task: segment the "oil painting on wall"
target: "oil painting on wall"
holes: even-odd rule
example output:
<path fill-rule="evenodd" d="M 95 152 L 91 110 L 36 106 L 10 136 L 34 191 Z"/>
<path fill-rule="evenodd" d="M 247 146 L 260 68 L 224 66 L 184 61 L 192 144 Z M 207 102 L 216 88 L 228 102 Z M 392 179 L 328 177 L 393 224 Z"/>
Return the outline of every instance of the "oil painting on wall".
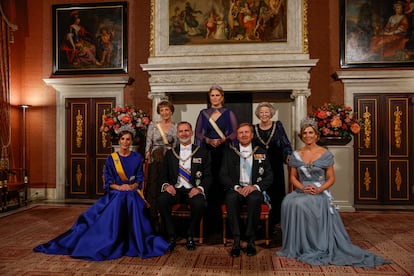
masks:
<path fill-rule="evenodd" d="M 108 2 L 108 3 L 53 5 L 53 74 L 117 73 L 127 73 L 127 2 Z"/>
<path fill-rule="evenodd" d="M 414 1 L 410 0 L 401 1 L 379 0 L 341 0 L 341 68 L 360 67 L 402 67 L 414 65 Z"/>
<path fill-rule="evenodd" d="M 237 43 L 262 42 L 287 42 L 287 0 L 205 0 L 201 1 L 197 0 L 169 0 L 169 45 L 192 45 Z"/>

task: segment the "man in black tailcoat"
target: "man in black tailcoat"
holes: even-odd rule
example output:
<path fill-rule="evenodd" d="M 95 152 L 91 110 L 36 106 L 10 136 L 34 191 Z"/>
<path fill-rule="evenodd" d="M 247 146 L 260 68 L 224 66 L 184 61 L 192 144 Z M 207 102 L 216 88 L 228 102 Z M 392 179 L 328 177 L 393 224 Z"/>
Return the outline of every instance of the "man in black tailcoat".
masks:
<path fill-rule="evenodd" d="M 165 156 L 161 179 L 161 193 L 158 198 L 159 211 L 170 240 L 170 251 L 173 250 L 176 244 L 176 233 L 171 212 L 171 207 L 175 204 L 180 203 L 184 203 L 189 205 L 191 209 L 191 214 L 189 226 L 187 233 L 186 249 L 191 250 L 195 250 L 195 244 L 193 238 L 196 230 L 206 210 L 207 204 L 206 198 L 211 182 L 211 162 L 207 151 L 193 144 L 191 140 L 193 133 L 191 124 L 187 122 L 180 122 L 177 126 L 177 137 L 179 142 L 178 146 L 167 151 Z"/>
<path fill-rule="evenodd" d="M 247 242 L 246 254 L 253 257 L 256 253 L 255 242 L 255 233 L 260 219 L 261 205 L 264 201 L 263 193 L 272 183 L 273 176 L 270 164 L 265 150 L 252 144 L 254 134 L 252 125 L 247 123 L 241 123 L 237 129 L 237 138 L 239 145 L 227 148 L 224 154 L 220 174 L 222 182 L 226 191 L 225 200 L 229 225 L 233 236 L 234 242 L 230 255 L 234 257 L 239 257 L 241 249 L 240 245 L 241 233 L 241 226 L 240 213 L 242 205 L 247 204 L 248 216 L 244 236 Z"/>

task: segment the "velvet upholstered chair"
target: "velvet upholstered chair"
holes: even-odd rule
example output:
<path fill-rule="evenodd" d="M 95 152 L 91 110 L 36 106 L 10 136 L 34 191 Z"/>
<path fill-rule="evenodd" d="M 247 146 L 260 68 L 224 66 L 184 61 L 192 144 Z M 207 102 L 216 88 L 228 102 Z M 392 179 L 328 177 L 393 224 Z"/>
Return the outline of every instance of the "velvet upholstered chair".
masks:
<path fill-rule="evenodd" d="M 265 244 L 267 247 L 270 243 L 269 232 L 269 216 L 270 210 L 268 205 L 264 203 L 261 205 L 261 209 L 260 220 L 261 220 L 265 222 Z M 222 212 L 223 224 L 223 244 L 226 245 L 227 243 L 227 235 L 226 237 L 227 229 L 227 212 L 226 205 L 222 204 L 221 208 Z M 241 212 L 241 218 L 245 220 L 246 218 L 247 220 L 247 206 L 243 205 Z"/>

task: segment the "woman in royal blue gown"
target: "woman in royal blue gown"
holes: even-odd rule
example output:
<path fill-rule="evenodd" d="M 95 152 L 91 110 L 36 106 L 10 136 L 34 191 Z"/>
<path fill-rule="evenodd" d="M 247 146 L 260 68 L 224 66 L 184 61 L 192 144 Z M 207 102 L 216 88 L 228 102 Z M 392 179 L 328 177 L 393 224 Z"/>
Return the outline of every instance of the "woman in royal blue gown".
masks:
<path fill-rule="evenodd" d="M 42 252 L 48 254 L 54 254 L 69 255 L 74 258 L 96 261 L 100 261 L 118 258 L 125 256 L 147 258 L 161 256 L 167 252 L 169 245 L 164 239 L 153 234 L 149 221 L 145 214 L 146 203 L 139 188 L 143 181 L 142 158 L 140 154 L 130 150 L 134 133 L 127 131 L 121 131 L 119 135 L 120 150 L 107 158 L 104 168 L 105 185 L 104 183 L 105 194 L 93 205 L 81 215 L 70 229 L 61 235 L 44 244 L 39 245 L 32 250 L 36 252 Z"/>
<path fill-rule="evenodd" d="M 284 197 L 282 204 L 282 215 L 281 219 L 282 237 L 282 248 L 276 255 L 296 259 L 301 262 L 313 265 L 349 265 L 361 267 L 371 267 L 386 264 L 390 262 L 353 244 L 344 226 L 339 213 L 332 203 L 333 199 L 329 189 L 335 183 L 334 164 L 334 158 L 332 153 L 327 149 L 316 144 L 319 137 L 319 131 L 315 120 L 309 118 L 302 121 L 300 136 L 305 145 L 294 152 L 291 157 L 290 164 L 291 168 L 290 181 L 296 189 Z"/>

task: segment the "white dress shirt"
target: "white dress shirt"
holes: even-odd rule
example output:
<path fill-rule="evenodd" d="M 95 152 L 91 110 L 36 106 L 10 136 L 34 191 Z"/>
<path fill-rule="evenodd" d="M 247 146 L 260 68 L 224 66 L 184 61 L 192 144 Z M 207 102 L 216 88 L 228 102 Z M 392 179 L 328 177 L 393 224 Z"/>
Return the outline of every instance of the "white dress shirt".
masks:
<path fill-rule="evenodd" d="M 252 144 L 250 144 L 246 147 L 242 147 L 244 146 L 240 145 L 240 152 L 243 157 L 245 157 L 250 156 L 247 159 L 240 157 L 240 177 L 239 181 L 240 185 L 235 185 L 233 190 L 237 190 L 239 187 L 244 186 L 252 185 L 252 181 L 251 177 L 252 173 L 253 159 L 252 148 Z M 258 189 L 256 190 L 260 191 L 260 187 L 257 185 L 253 185 Z"/>
<path fill-rule="evenodd" d="M 184 147 L 181 143 L 180 145 L 180 155 L 179 153 L 181 160 L 180 159 L 179 162 L 179 166 L 181 166 L 185 169 L 190 172 L 190 176 L 191 174 L 191 158 L 187 158 L 191 155 L 192 151 L 192 145 L 190 144 Z M 177 179 L 177 184 L 174 186 L 177 188 L 186 187 L 184 188 L 190 189 L 193 187 L 192 185 L 179 176 Z M 181 161 L 186 160 L 185 162 Z"/>
<path fill-rule="evenodd" d="M 246 147 L 244 147 L 240 145 L 240 151 L 241 155 L 246 158 L 244 158 L 240 157 L 240 180 L 239 178 L 240 185 L 245 186 L 251 184 L 251 175 L 253 159 L 252 154 L 252 145 L 250 144 Z"/>

